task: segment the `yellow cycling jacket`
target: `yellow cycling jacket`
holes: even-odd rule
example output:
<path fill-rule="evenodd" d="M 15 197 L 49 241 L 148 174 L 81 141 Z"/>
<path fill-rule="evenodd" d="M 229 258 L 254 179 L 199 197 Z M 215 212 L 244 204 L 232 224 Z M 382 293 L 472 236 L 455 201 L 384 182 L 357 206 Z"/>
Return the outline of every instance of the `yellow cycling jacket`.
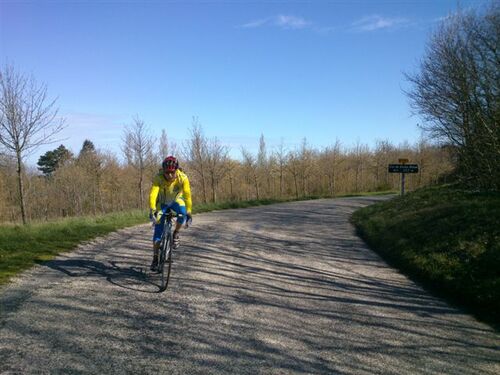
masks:
<path fill-rule="evenodd" d="M 192 205 L 190 185 L 189 180 L 186 174 L 179 170 L 176 170 L 176 178 L 169 184 L 161 172 L 154 177 L 149 197 L 150 207 L 153 210 L 160 210 L 162 204 L 167 204 L 176 201 L 182 206 L 186 206 L 187 213 L 191 213 Z"/>

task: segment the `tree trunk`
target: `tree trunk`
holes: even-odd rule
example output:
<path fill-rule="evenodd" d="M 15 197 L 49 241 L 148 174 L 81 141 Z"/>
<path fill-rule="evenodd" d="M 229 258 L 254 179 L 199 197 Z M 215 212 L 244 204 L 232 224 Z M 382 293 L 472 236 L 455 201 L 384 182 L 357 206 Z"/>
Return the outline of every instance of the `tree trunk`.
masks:
<path fill-rule="evenodd" d="M 93 190 L 92 200 L 93 204 L 93 215 L 95 216 L 97 215 L 96 206 L 97 205 L 96 198 L 96 194 L 95 185 L 92 190 Z"/>
<path fill-rule="evenodd" d="M 104 202 L 102 192 L 100 188 L 100 182 L 98 179 L 97 188 L 98 194 L 100 207 L 101 213 L 105 213 Z"/>
<path fill-rule="evenodd" d="M 18 185 L 20 197 L 20 203 L 21 215 L 23 224 L 27 224 L 26 211 L 25 203 L 24 190 L 24 185 L 22 175 L 23 170 L 22 165 L 22 157 L 19 151 L 18 151 L 16 155 L 17 161 L 17 169 Z"/>
<path fill-rule="evenodd" d="M 260 197 L 259 194 L 259 188 L 258 179 L 256 174 L 254 174 L 254 181 L 256 194 L 256 198 L 258 201 Z"/>
<path fill-rule="evenodd" d="M 358 185 L 359 187 L 359 168 L 360 167 L 356 166 L 355 175 L 355 192 L 358 192 L 359 190 Z"/>
<path fill-rule="evenodd" d="M 267 198 L 268 198 L 273 195 L 272 186 L 272 182 L 273 182 L 270 175 L 268 173 L 267 179 L 268 185 Z"/>
<path fill-rule="evenodd" d="M 206 188 L 206 184 L 203 172 L 201 175 L 202 179 L 202 185 L 203 199 L 203 203 L 207 203 L 207 197 Z"/>
<path fill-rule="evenodd" d="M 212 196 L 213 203 L 216 203 L 216 181 L 213 175 L 211 177 Z"/>
<path fill-rule="evenodd" d="M 333 173 L 332 176 L 332 197 L 335 197 L 336 192 L 335 173 Z"/>
<path fill-rule="evenodd" d="M 283 194 L 284 177 L 283 170 L 280 170 L 280 198 L 282 198 Z"/>
<path fill-rule="evenodd" d="M 143 173 L 144 172 L 140 171 L 139 184 L 139 208 L 142 209 L 143 207 Z"/>
<path fill-rule="evenodd" d="M 293 176 L 294 177 L 294 181 L 296 194 L 296 198 L 299 199 L 298 187 L 297 176 L 295 173 Z"/>
<path fill-rule="evenodd" d="M 76 185 L 73 185 L 73 193 L 77 203 L 77 216 L 82 216 L 83 214 L 82 193 L 78 191 L 78 189 Z"/>
<path fill-rule="evenodd" d="M 229 176 L 230 188 L 230 200 L 234 200 L 233 185 L 233 180 L 232 175 Z"/>

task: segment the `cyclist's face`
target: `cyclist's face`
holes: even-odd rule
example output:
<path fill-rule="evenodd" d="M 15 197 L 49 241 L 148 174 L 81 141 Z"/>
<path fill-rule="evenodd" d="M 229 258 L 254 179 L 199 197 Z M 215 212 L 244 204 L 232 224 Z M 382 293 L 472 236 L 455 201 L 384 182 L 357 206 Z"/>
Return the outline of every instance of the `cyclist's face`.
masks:
<path fill-rule="evenodd" d="M 175 171 L 169 172 L 164 171 L 164 176 L 167 181 L 171 181 L 175 179 Z"/>

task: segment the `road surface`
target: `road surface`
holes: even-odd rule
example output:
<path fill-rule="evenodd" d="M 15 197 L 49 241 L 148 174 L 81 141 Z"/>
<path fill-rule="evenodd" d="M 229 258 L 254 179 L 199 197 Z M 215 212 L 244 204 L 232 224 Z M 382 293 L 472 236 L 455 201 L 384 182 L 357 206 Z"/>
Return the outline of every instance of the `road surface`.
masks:
<path fill-rule="evenodd" d="M 76 250 L 26 272 L 0 291 L 0 374 L 342 374 L 500 374 L 499 336 L 494 330 L 429 294 L 385 263 L 356 236 L 348 218 L 355 209 L 385 198 L 364 197 L 287 203 L 247 209 L 220 211 L 194 216 L 194 226 L 182 234 L 183 245 L 175 252 L 171 279 L 167 291 L 158 294 L 158 278 L 149 272 L 151 227 L 144 225 L 125 229 L 81 246 Z"/>

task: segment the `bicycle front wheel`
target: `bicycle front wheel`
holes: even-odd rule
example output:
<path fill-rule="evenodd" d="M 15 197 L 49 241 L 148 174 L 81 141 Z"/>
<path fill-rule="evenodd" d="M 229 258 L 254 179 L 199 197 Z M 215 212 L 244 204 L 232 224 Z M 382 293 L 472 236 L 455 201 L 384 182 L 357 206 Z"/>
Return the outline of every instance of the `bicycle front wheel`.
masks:
<path fill-rule="evenodd" d="M 172 235 L 168 235 L 162 245 L 160 257 L 160 268 L 159 266 L 160 274 L 160 292 L 163 292 L 167 288 L 169 280 L 171 270 L 171 266 L 172 260 L 171 262 L 172 252 Z"/>

